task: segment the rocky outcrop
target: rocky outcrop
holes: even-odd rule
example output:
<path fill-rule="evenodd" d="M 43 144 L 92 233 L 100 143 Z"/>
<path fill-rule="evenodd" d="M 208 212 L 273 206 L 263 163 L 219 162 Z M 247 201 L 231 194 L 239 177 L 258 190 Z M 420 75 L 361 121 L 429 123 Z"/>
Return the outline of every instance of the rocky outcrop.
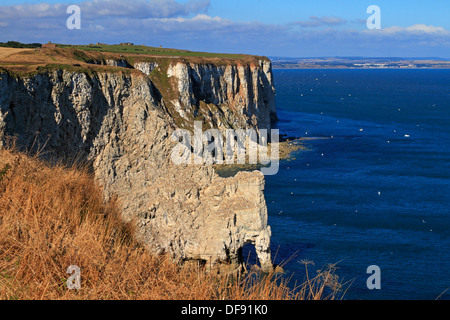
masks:
<path fill-rule="evenodd" d="M 260 60 L 258 65 L 253 64 L 243 65 L 239 64 L 233 65 L 200 64 L 192 63 L 181 63 L 172 64 L 168 69 L 168 76 L 176 78 L 179 97 L 176 101 L 170 101 L 177 106 L 177 111 L 182 118 L 188 120 L 188 115 L 196 115 L 201 112 L 205 116 L 206 124 L 213 128 L 237 128 L 242 129 L 253 128 L 270 130 L 272 121 L 276 119 L 275 100 L 275 92 L 270 61 Z"/>
<path fill-rule="evenodd" d="M 0 142 L 11 136 L 16 136 L 18 146 L 29 148 L 43 148 L 46 158 L 60 159 L 77 158 L 91 164 L 97 180 L 103 186 L 105 199 L 118 196 L 122 206 L 123 218 L 136 224 L 136 237 L 155 253 L 167 253 L 177 260 L 203 260 L 213 265 L 219 262 L 228 262 L 237 265 L 242 261 L 241 250 L 245 243 L 254 243 L 263 270 L 271 270 L 270 239 L 271 231 L 267 221 L 267 212 L 264 196 L 264 176 L 259 172 L 242 172 L 231 178 L 221 178 L 208 166 L 181 166 L 173 164 L 170 157 L 174 142 L 169 138 L 178 125 L 173 116 L 167 111 L 170 102 L 165 101 L 159 89 L 147 74 L 159 66 L 142 64 L 138 67 L 144 73 L 100 72 L 93 74 L 60 70 L 19 78 L 0 73 Z M 224 66 L 176 64 L 169 67 L 168 75 L 178 83 L 180 109 L 185 115 L 196 110 L 195 105 L 202 99 L 227 111 L 234 127 L 242 123 L 259 128 L 270 128 L 270 118 L 275 112 L 273 101 L 273 87 L 269 65 L 265 62 L 258 66 Z M 205 115 L 215 120 L 215 115 Z"/>
<path fill-rule="evenodd" d="M 137 62 L 134 64 L 134 68 L 142 72 L 148 76 L 150 75 L 152 71 L 156 69 L 158 67 L 158 63 L 154 62 Z"/>
<path fill-rule="evenodd" d="M 175 170 L 157 179 L 150 190 L 148 203 L 149 209 L 140 220 L 143 226 L 151 225 L 151 228 L 141 228 L 141 236 L 146 243 L 158 243 L 157 252 L 161 252 L 169 248 L 176 252 L 181 253 L 183 259 L 194 259 L 214 264 L 218 262 L 227 262 L 236 265 L 242 263 L 241 248 L 248 243 L 254 244 L 263 270 L 268 270 L 272 268 L 270 249 L 271 230 L 267 223 L 267 210 L 263 192 L 264 188 L 264 178 L 260 172 L 242 172 L 232 178 L 225 179 L 213 174 L 206 169 Z"/>
<path fill-rule="evenodd" d="M 131 66 L 126 59 L 118 59 L 120 60 L 114 59 L 103 59 L 101 60 L 90 60 L 87 62 L 91 64 L 104 65 L 118 67 L 127 68 L 131 68 Z"/>

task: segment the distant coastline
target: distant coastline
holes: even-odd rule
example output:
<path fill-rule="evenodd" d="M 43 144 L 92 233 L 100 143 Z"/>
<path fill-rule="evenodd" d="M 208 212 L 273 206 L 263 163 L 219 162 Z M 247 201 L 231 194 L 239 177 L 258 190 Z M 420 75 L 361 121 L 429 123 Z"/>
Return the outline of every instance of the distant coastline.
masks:
<path fill-rule="evenodd" d="M 334 57 L 312 58 L 297 58 L 275 57 L 270 57 L 273 64 L 273 69 L 450 69 L 450 60 L 432 57 L 428 58 L 388 58 L 348 57 Z"/>

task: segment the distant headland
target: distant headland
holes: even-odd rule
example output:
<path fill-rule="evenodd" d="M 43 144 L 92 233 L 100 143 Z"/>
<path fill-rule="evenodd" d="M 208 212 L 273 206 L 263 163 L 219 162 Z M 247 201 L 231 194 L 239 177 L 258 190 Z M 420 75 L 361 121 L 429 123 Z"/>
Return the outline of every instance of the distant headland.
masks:
<path fill-rule="evenodd" d="M 433 57 L 402 58 L 400 57 L 345 57 L 299 58 L 277 57 L 269 57 L 272 61 L 274 69 L 450 69 L 450 59 L 445 59 Z"/>

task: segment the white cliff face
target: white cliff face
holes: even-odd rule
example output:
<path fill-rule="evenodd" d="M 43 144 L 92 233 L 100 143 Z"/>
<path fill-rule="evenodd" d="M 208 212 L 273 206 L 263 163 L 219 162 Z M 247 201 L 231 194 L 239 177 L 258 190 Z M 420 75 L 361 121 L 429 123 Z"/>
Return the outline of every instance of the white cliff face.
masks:
<path fill-rule="evenodd" d="M 147 76 L 151 74 L 152 71 L 158 67 L 158 63 L 154 62 L 137 62 L 134 64 L 134 68 L 142 72 L 147 75 Z"/>
<path fill-rule="evenodd" d="M 170 156 L 174 142 L 170 141 L 171 134 L 177 127 L 173 118 L 166 112 L 165 105 L 150 78 L 146 74 L 98 73 L 94 75 L 58 70 L 23 78 L 15 78 L 6 74 L 0 74 L 0 141 L 15 135 L 19 147 L 44 147 L 48 157 L 59 159 L 78 158 L 91 164 L 98 182 L 103 186 L 106 200 L 117 195 L 122 205 L 123 218 L 136 224 L 136 236 L 151 252 L 171 254 L 177 260 L 200 259 L 212 264 L 220 262 L 241 263 L 240 250 L 247 243 L 254 243 L 263 270 L 271 270 L 270 240 L 271 232 L 267 222 L 267 210 L 264 197 L 264 176 L 259 172 L 241 173 L 231 178 L 220 178 L 210 167 L 178 166 L 172 163 Z M 220 67 L 177 64 L 167 71 L 178 79 L 179 107 L 185 113 L 191 112 L 196 99 L 204 98 L 220 105 L 227 105 L 230 111 L 228 117 L 235 118 L 236 125 L 248 117 L 252 124 L 265 128 L 270 125 L 270 112 L 275 110 L 272 105 L 263 103 L 273 91 L 269 69 L 263 62 L 261 67 Z M 269 82 L 268 89 L 256 88 L 264 81 Z M 140 65 L 144 71 L 152 67 Z"/>
<path fill-rule="evenodd" d="M 104 59 L 100 60 L 92 60 L 87 62 L 91 64 L 104 65 L 118 67 L 127 68 L 131 68 L 127 60 L 123 59 L 118 59 L 120 60 L 114 59 Z"/>
<path fill-rule="evenodd" d="M 202 102 L 208 105 L 213 105 L 215 110 L 210 116 L 206 111 L 205 119 L 210 127 L 244 129 L 251 128 L 271 130 L 271 121 L 276 120 L 275 91 L 273 84 L 272 70 L 270 61 L 261 60 L 258 65 L 221 65 L 186 63 L 181 62 L 170 65 L 167 72 L 169 77 L 174 77 L 177 81 L 177 86 L 179 94 L 178 104 L 179 115 L 188 114 L 196 115 Z"/>

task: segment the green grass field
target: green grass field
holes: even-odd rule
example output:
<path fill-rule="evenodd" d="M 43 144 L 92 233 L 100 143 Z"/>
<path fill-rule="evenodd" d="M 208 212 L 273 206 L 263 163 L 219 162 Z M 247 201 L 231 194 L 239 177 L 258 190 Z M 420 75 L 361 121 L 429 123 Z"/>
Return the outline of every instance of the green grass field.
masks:
<path fill-rule="evenodd" d="M 247 56 L 242 54 L 230 54 L 216 53 L 198 52 L 183 50 L 164 48 L 151 47 L 140 45 L 108 45 L 104 44 L 100 45 L 71 45 L 57 44 L 57 48 L 72 48 L 89 51 L 108 52 L 112 53 L 135 54 L 157 55 L 164 56 L 192 57 L 203 57 L 220 58 L 237 59 Z"/>

